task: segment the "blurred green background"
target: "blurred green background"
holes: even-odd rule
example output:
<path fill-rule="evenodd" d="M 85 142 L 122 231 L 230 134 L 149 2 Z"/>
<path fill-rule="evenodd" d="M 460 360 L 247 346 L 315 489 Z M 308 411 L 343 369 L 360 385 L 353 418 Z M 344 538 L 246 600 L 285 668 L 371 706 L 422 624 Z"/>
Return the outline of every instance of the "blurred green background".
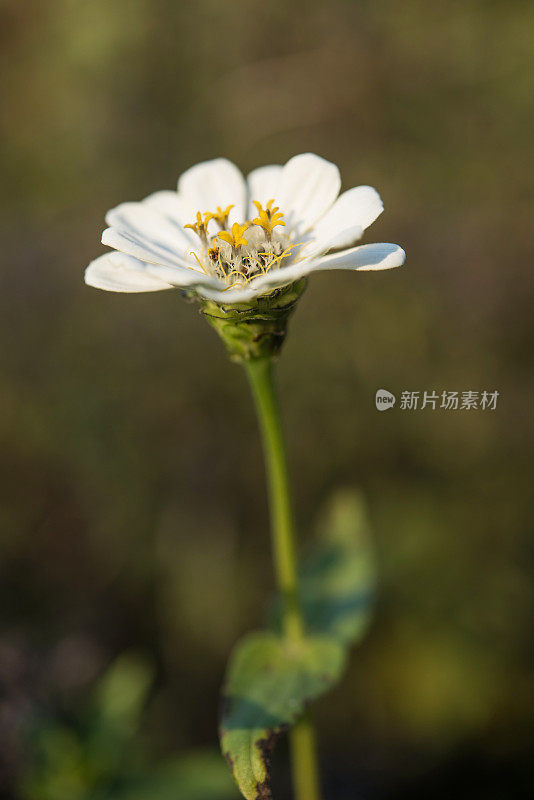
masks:
<path fill-rule="evenodd" d="M 360 486 L 370 504 L 381 582 L 375 621 L 342 683 L 318 708 L 327 800 L 362 798 L 524 798 L 534 794 L 532 463 L 532 166 L 534 154 L 534 7 L 531 3 L 313 0 L 269 3 L 153 0 L 4 0 L 0 6 L 2 133 L 0 348 L 1 609 L 0 796 L 12 800 L 82 800 L 112 796 L 122 766 L 106 763 L 96 779 L 86 763 L 91 710 L 110 673 L 131 697 L 135 726 L 120 729 L 126 761 L 151 770 L 192 750 L 215 749 L 218 695 L 227 656 L 240 634 L 261 624 L 272 586 L 263 470 L 256 425 L 244 377 L 196 310 L 171 292 L 131 296 L 102 293 L 83 286 L 83 267 L 98 254 L 106 209 L 173 185 L 179 173 L 196 162 L 224 154 L 246 171 L 309 150 L 340 164 L 345 188 L 368 182 L 380 190 L 387 208 L 364 241 L 396 241 L 407 249 L 407 267 L 390 273 L 316 275 L 298 308 L 279 368 L 302 539 L 307 539 L 319 507 L 337 486 Z M 378 390 L 499 390 L 497 411 L 375 411 L 374 394 Z M 184 789 L 183 773 L 167 798 L 220 800 L 227 788 Z M 287 789 L 283 746 L 276 760 L 281 800 Z M 51 789 L 46 770 L 59 773 Z"/>

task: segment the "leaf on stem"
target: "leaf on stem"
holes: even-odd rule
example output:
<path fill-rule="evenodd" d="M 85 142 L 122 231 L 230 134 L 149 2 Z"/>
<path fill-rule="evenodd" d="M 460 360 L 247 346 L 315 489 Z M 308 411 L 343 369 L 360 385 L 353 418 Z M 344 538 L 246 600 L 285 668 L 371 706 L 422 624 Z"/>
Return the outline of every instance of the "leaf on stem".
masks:
<path fill-rule="evenodd" d="M 307 628 L 310 633 L 330 636 L 347 646 L 353 645 L 362 638 L 368 627 L 372 610 L 376 578 L 374 558 L 364 500 L 358 491 L 348 490 L 337 491 L 326 506 L 318 521 L 316 542 L 303 563 L 300 572 L 300 596 Z"/>
<path fill-rule="evenodd" d="M 247 800 L 270 800 L 270 761 L 272 749 L 277 736 L 299 718 L 308 704 L 326 691 L 338 680 L 345 662 L 344 648 L 336 641 L 323 637 L 310 637 L 297 644 L 286 642 L 274 633 L 250 634 L 238 644 L 231 658 L 225 691 L 224 708 L 220 732 L 222 749 L 241 792 Z"/>
<path fill-rule="evenodd" d="M 300 645 L 289 645 L 280 635 L 281 602 L 275 603 L 273 622 L 276 633 L 255 633 L 245 638 L 236 648 L 230 662 L 226 687 L 225 706 L 221 727 L 221 745 L 239 787 L 246 800 L 270 800 L 270 758 L 275 738 L 298 720 L 307 705 L 334 685 L 340 677 L 350 647 L 362 637 L 368 627 L 374 591 L 375 571 L 364 502 L 358 492 L 346 490 L 335 494 L 319 518 L 316 541 L 300 569 L 299 592 L 308 636 Z"/>

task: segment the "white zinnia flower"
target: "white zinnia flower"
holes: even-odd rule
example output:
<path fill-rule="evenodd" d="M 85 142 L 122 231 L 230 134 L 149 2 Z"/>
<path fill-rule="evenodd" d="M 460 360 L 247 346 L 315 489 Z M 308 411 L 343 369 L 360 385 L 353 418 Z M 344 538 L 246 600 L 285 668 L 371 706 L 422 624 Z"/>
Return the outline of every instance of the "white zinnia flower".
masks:
<path fill-rule="evenodd" d="M 403 264 L 406 255 L 398 245 L 385 243 L 353 246 L 384 208 L 379 194 L 370 186 L 358 186 L 339 195 L 341 181 L 338 167 L 322 158 L 308 153 L 294 156 L 283 167 L 276 165 L 261 167 L 251 172 L 245 180 L 238 168 L 228 160 L 220 158 L 198 164 L 185 172 L 179 179 L 177 191 L 159 191 L 138 202 L 125 202 L 108 212 L 106 219 L 109 226 L 102 235 L 102 242 L 115 249 L 91 262 L 85 273 L 85 283 L 100 289 L 119 292 L 140 292 L 179 288 L 197 296 L 226 305 L 252 301 L 315 271 L 332 269 L 373 270 L 389 269 Z"/>

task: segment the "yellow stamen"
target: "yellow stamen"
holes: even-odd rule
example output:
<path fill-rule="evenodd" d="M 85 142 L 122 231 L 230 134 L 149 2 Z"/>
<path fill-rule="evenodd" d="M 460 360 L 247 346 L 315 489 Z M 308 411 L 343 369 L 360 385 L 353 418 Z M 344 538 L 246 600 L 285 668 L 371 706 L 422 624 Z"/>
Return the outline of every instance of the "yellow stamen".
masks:
<path fill-rule="evenodd" d="M 221 206 L 217 206 L 217 212 L 211 214 L 212 218 L 216 220 L 222 230 L 226 229 L 230 212 L 234 205 L 235 204 L 229 204 L 224 210 Z"/>
<path fill-rule="evenodd" d="M 296 257 L 292 263 L 295 264 L 307 259 L 310 256 L 303 255 L 301 254 L 303 249 L 311 243 L 312 242 L 306 242 L 300 243 L 296 243 L 291 247 L 294 248 L 299 247 L 300 251 L 297 258 Z"/>
<path fill-rule="evenodd" d="M 227 286 L 223 289 L 220 291 L 224 292 L 237 288 L 242 288 L 247 285 L 246 284 L 246 280 L 244 285 L 241 281 L 237 281 Z"/>
<path fill-rule="evenodd" d="M 253 201 L 254 204 L 258 212 L 258 216 L 252 220 L 253 223 L 261 227 L 270 235 L 275 226 L 285 226 L 285 222 L 283 220 L 283 213 L 279 212 L 279 207 L 277 206 L 273 207 L 274 199 L 270 199 L 267 203 L 265 209 L 261 206 L 263 205 L 257 201 Z"/>
<path fill-rule="evenodd" d="M 211 246 L 207 251 L 208 258 L 211 260 L 219 260 L 220 252 L 220 247 L 215 246 Z"/>
<path fill-rule="evenodd" d="M 302 247 L 304 243 L 296 243 L 288 246 L 282 253 L 277 256 L 271 252 L 258 252 L 258 255 L 263 256 L 271 256 L 271 260 L 265 265 L 265 272 L 270 271 L 273 266 L 277 264 L 280 269 L 283 259 L 289 256 L 294 249 L 298 247 Z"/>
<path fill-rule="evenodd" d="M 226 277 L 228 279 L 234 275 L 238 276 L 241 279 L 246 281 L 249 280 L 243 273 L 236 269 L 234 269 L 228 273 Z"/>
<path fill-rule="evenodd" d="M 256 267 L 258 269 L 265 275 L 267 272 L 268 267 L 267 269 L 261 262 L 259 258 L 253 258 L 252 260 Z M 258 253 L 258 255 L 263 255 L 260 253 Z M 253 277 L 255 276 L 251 276 L 251 278 Z"/>
<path fill-rule="evenodd" d="M 210 212 L 205 212 L 203 218 L 200 212 L 197 212 L 196 217 L 196 222 L 189 224 L 187 224 L 183 227 L 192 229 L 205 243 L 207 236 L 207 227 L 209 223 L 213 216 Z"/>
<path fill-rule="evenodd" d="M 227 231 L 220 231 L 216 236 L 236 248 L 242 245 L 247 245 L 248 241 L 243 236 L 244 232 L 247 230 L 251 223 L 247 222 L 242 225 L 235 223 L 232 226 L 231 233 Z"/>
<path fill-rule="evenodd" d="M 209 277 L 209 276 L 204 266 L 200 260 L 198 256 L 194 251 L 190 251 L 190 254 L 194 257 L 204 273 L 205 274 Z M 195 269 L 192 267 L 187 267 L 190 269 Z"/>

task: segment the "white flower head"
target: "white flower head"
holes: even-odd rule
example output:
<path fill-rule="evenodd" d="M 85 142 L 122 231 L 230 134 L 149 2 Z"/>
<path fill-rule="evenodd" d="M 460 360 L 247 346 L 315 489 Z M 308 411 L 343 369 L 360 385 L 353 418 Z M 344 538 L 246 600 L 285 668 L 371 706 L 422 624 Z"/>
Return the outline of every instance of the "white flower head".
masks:
<path fill-rule="evenodd" d="M 109 226 L 102 235 L 102 242 L 115 250 L 92 261 L 85 273 L 86 283 L 97 288 L 118 292 L 140 292 L 179 288 L 199 297 L 225 306 L 251 302 L 316 271 L 336 269 L 361 270 L 383 270 L 403 265 L 406 255 L 398 245 L 384 243 L 353 246 L 365 230 L 383 211 L 380 195 L 371 186 L 358 186 L 339 195 L 341 182 L 338 168 L 321 157 L 308 153 L 294 156 L 283 166 L 274 165 L 257 168 L 245 178 L 234 164 L 221 158 L 201 163 L 187 170 L 179 179 L 177 191 L 159 191 L 138 202 L 125 202 L 108 212 L 106 219 Z"/>

